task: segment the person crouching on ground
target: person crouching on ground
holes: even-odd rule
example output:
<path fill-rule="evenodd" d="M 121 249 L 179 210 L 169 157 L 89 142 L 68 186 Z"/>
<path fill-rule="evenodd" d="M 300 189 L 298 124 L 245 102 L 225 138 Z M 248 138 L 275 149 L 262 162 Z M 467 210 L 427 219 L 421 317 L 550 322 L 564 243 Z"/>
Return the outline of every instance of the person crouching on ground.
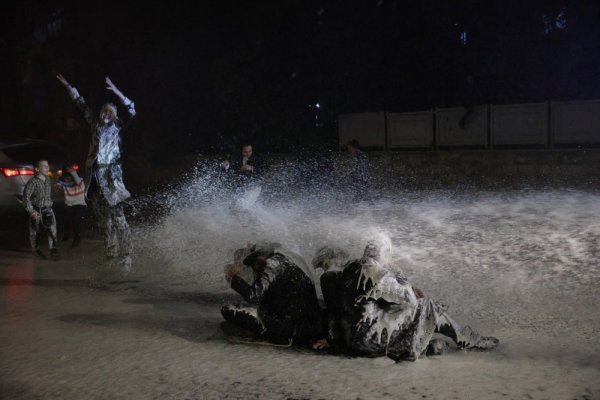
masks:
<path fill-rule="evenodd" d="M 51 181 L 48 175 L 49 171 L 49 165 L 47 160 L 39 160 L 34 163 L 34 167 L 36 172 L 35 176 L 27 182 L 24 189 L 23 202 L 25 209 L 29 215 L 29 234 L 30 242 L 33 254 L 39 258 L 46 259 L 45 255 L 41 250 L 39 246 L 40 238 L 43 231 L 48 235 L 48 244 L 51 259 L 58 260 L 59 256 L 57 250 L 57 236 L 56 219 L 52 208 L 53 204 L 51 197 Z"/>
<path fill-rule="evenodd" d="M 64 231 L 63 240 L 68 241 L 72 231 L 73 234 L 73 241 L 70 247 L 77 247 L 81 239 L 81 223 L 86 211 L 85 192 L 85 185 L 84 181 L 72 167 L 64 165 L 62 169 L 62 174 L 59 180 L 59 185 L 63 190 L 65 198 L 64 219 Z"/>
<path fill-rule="evenodd" d="M 231 287 L 235 290 L 250 304 L 247 308 L 228 304 L 222 307 L 222 315 L 227 322 L 235 326 L 251 332 L 257 337 L 266 339 L 275 343 L 292 341 L 296 344 L 308 344 L 317 339 L 323 337 L 323 325 L 322 312 L 319 306 L 314 283 L 304 270 L 300 267 L 298 257 L 282 249 L 280 245 L 274 243 L 252 246 L 248 254 L 243 260 L 243 264 L 251 267 L 254 274 L 249 283 L 239 275 L 242 267 L 236 262 L 226 268 L 226 278 L 231 281 Z"/>

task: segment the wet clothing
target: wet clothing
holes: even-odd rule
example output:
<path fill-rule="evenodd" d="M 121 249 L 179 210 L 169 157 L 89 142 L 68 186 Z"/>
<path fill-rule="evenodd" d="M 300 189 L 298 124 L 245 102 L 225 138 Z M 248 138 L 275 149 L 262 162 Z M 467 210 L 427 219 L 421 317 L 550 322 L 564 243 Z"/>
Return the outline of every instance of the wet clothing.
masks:
<path fill-rule="evenodd" d="M 239 293 L 251 306 L 243 308 L 227 305 L 223 307 L 222 314 L 227 321 L 233 324 L 274 339 L 283 339 L 292 338 L 301 342 L 319 338 L 323 333 L 322 314 L 319 306 L 314 283 L 301 267 L 294 262 L 293 258 L 278 250 L 271 250 L 259 249 L 248 256 L 243 260 L 245 265 L 254 265 L 258 257 L 265 257 L 266 261 L 261 271 L 254 276 L 254 281 L 251 285 L 237 275 L 232 278 L 231 287 Z"/>
<path fill-rule="evenodd" d="M 111 207 L 102 196 L 92 196 L 90 203 L 96 217 L 98 227 L 103 236 L 105 251 L 107 258 L 113 258 L 120 257 L 124 259 L 130 257 L 132 250 L 132 246 L 130 230 L 124 212 L 124 204 L 121 203 Z"/>
<path fill-rule="evenodd" d="M 71 89 L 71 96 L 79 108 L 83 111 L 85 119 L 91 125 L 91 141 L 86 163 L 86 174 L 85 185 L 90 202 L 99 227 L 104 237 L 105 250 L 107 257 L 111 258 L 120 256 L 130 264 L 131 247 L 130 230 L 124 214 L 122 202 L 128 199 L 131 195 L 124 185 L 122 167 L 120 162 L 121 152 L 121 132 L 136 114 L 134 103 L 125 97 L 123 104 L 127 109 L 129 118 L 124 125 L 119 120 L 106 124 L 101 124 L 96 118 L 94 113 L 75 89 Z"/>
<path fill-rule="evenodd" d="M 24 206 L 30 217 L 28 222 L 28 226 L 31 249 L 35 252 L 40 250 L 39 246 L 42 233 L 46 233 L 48 237 L 49 250 L 56 250 L 57 244 L 57 234 L 56 219 L 52 207 L 53 203 L 51 197 L 51 181 L 49 177 L 42 179 L 36 175 L 28 181 L 24 188 L 23 201 Z M 37 220 L 32 217 L 34 210 L 40 214 L 41 219 Z"/>
<path fill-rule="evenodd" d="M 51 208 L 53 204 L 51 197 L 51 179 L 47 177 L 43 179 L 36 175 L 29 180 L 25 186 L 23 194 L 23 203 L 26 211 L 31 215 L 34 210 L 39 210 L 41 208 Z"/>
<path fill-rule="evenodd" d="M 52 207 L 45 208 L 35 209 L 41 214 L 41 219 L 37 220 L 30 217 L 28 222 L 30 243 L 32 251 L 36 252 L 40 250 L 40 241 L 43 233 L 47 233 L 49 251 L 56 251 L 57 247 L 57 230 L 56 219 Z"/>
<path fill-rule="evenodd" d="M 134 103 L 126 97 L 123 104 L 127 109 L 129 118 L 123 125 L 119 120 L 108 124 L 101 124 L 82 96 L 80 96 L 76 89 L 72 89 L 70 93 L 78 108 L 82 110 L 85 118 L 91 128 L 91 141 L 86 163 L 86 172 L 85 185 L 88 192 L 94 179 L 99 187 L 99 194 L 104 197 L 109 206 L 113 206 L 129 198 L 130 194 L 125 187 L 122 177 L 122 168 L 120 162 L 121 152 L 120 148 L 121 142 L 121 132 L 130 122 L 136 114 Z"/>
<path fill-rule="evenodd" d="M 458 344 L 468 347 L 476 347 L 481 337 L 467 327 L 462 328 L 446 315 L 444 306 L 426 298 L 417 298 L 411 285 L 403 275 L 372 258 L 367 257 L 347 264 L 342 272 L 327 272 L 322 275 L 321 282 L 325 303 L 328 308 L 328 340 L 339 341 L 352 353 L 368 356 L 387 356 L 395 360 L 416 360 L 426 349 L 434 333 L 438 332 L 451 338 Z M 335 328 L 341 330 L 336 333 Z"/>

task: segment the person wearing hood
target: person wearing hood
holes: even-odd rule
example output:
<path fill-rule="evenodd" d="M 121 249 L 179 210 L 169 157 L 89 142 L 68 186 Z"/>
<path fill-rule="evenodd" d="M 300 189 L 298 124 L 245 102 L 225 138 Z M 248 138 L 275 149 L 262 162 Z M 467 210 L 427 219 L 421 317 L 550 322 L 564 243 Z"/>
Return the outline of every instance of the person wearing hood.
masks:
<path fill-rule="evenodd" d="M 256 336 L 275 342 L 292 341 L 296 344 L 306 344 L 322 337 L 323 328 L 322 315 L 313 281 L 306 272 L 308 268 L 299 257 L 285 250 L 278 243 L 265 243 L 249 246 L 247 250 L 236 252 L 237 261 L 225 268 L 226 277 L 231 283 L 231 288 L 238 292 L 249 305 L 244 307 L 228 304 L 223 306 L 221 311 L 225 320 L 231 324 L 251 332 Z M 242 264 L 252 269 L 252 275 L 249 282 L 241 276 Z M 243 263 L 238 262 L 243 257 Z"/>
<path fill-rule="evenodd" d="M 57 74 L 57 79 L 62 83 L 77 106 L 83 111 L 85 119 L 91 127 L 91 141 L 86 163 L 86 176 L 85 180 L 86 196 L 89 200 L 104 238 L 105 253 L 108 260 L 117 259 L 121 265 L 122 273 L 126 276 L 130 271 L 132 246 L 130 236 L 130 230 L 124 212 L 124 203 L 131 195 L 124 185 L 121 161 L 121 132 L 136 114 L 134 103 L 119 90 L 108 77 L 105 78 L 106 88 L 117 96 L 123 105 L 127 108 L 128 116 L 127 124 L 121 121 L 117 115 L 117 107 L 112 103 L 105 103 L 101 108 L 97 118 L 94 113 L 80 94 L 61 74 Z"/>
<path fill-rule="evenodd" d="M 421 290 L 413 286 L 399 269 L 391 263 L 391 246 L 387 243 L 378 243 L 374 241 L 367 244 L 362 259 L 347 262 L 341 269 L 340 250 L 321 248 L 312 265 L 325 271 L 321 277 L 321 285 L 325 304 L 327 309 L 329 331 L 327 338 L 338 346 L 342 346 L 350 353 L 369 357 L 386 356 L 396 361 L 405 360 L 414 361 L 427 351 L 431 354 L 439 353 L 444 346 L 441 339 L 432 340 L 433 334 L 438 333 L 444 335 L 463 348 L 485 350 L 494 348 L 498 343 L 497 338 L 481 336 L 467 326 L 461 327 L 446 313 L 446 307 L 426 297 Z"/>

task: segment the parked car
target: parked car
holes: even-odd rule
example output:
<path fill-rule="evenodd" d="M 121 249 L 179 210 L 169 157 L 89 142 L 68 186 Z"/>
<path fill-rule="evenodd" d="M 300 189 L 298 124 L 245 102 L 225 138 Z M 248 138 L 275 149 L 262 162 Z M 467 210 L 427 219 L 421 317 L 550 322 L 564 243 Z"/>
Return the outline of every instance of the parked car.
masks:
<path fill-rule="evenodd" d="M 52 181 L 52 197 L 55 204 L 63 203 L 64 199 L 61 189 L 55 185 L 62 172 L 61 168 L 65 165 L 72 165 L 75 170 L 79 169 L 78 165 L 69 163 L 66 153 L 60 146 L 53 142 L 41 140 L 24 140 L 24 141 L 5 143 L 0 142 L 0 206 L 4 209 L 11 209 L 21 207 L 23 191 L 26 183 L 35 175 L 33 163 L 37 160 L 44 159 L 48 160 L 50 167 L 49 175 Z"/>

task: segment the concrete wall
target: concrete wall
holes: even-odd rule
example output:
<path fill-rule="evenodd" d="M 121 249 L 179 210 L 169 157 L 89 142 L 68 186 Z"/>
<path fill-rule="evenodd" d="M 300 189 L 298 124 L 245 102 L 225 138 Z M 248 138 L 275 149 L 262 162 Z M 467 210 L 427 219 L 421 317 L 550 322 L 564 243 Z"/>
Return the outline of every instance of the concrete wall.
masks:
<path fill-rule="evenodd" d="M 564 102 L 552 102 L 551 105 L 552 114 L 551 119 L 551 136 L 553 144 L 600 143 L 600 100 L 594 100 L 590 101 Z"/>
<path fill-rule="evenodd" d="M 440 108 L 430 111 L 403 113 L 386 113 L 382 112 L 368 113 L 344 114 L 339 116 L 339 142 L 342 147 L 349 139 L 357 139 L 363 147 L 374 149 L 398 150 L 413 149 L 447 149 L 470 148 L 489 149 L 513 147 L 548 148 L 584 144 L 600 144 L 600 100 L 499 105 L 482 105 L 475 107 L 462 128 L 459 123 L 466 111 L 464 107 Z"/>
<path fill-rule="evenodd" d="M 398 149 L 431 148 L 434 144 L 434 116 L 432 112 L 417 112 L 413 113 L 386 113 L 388 138 L 387 148 L 391 150 Z"/>

